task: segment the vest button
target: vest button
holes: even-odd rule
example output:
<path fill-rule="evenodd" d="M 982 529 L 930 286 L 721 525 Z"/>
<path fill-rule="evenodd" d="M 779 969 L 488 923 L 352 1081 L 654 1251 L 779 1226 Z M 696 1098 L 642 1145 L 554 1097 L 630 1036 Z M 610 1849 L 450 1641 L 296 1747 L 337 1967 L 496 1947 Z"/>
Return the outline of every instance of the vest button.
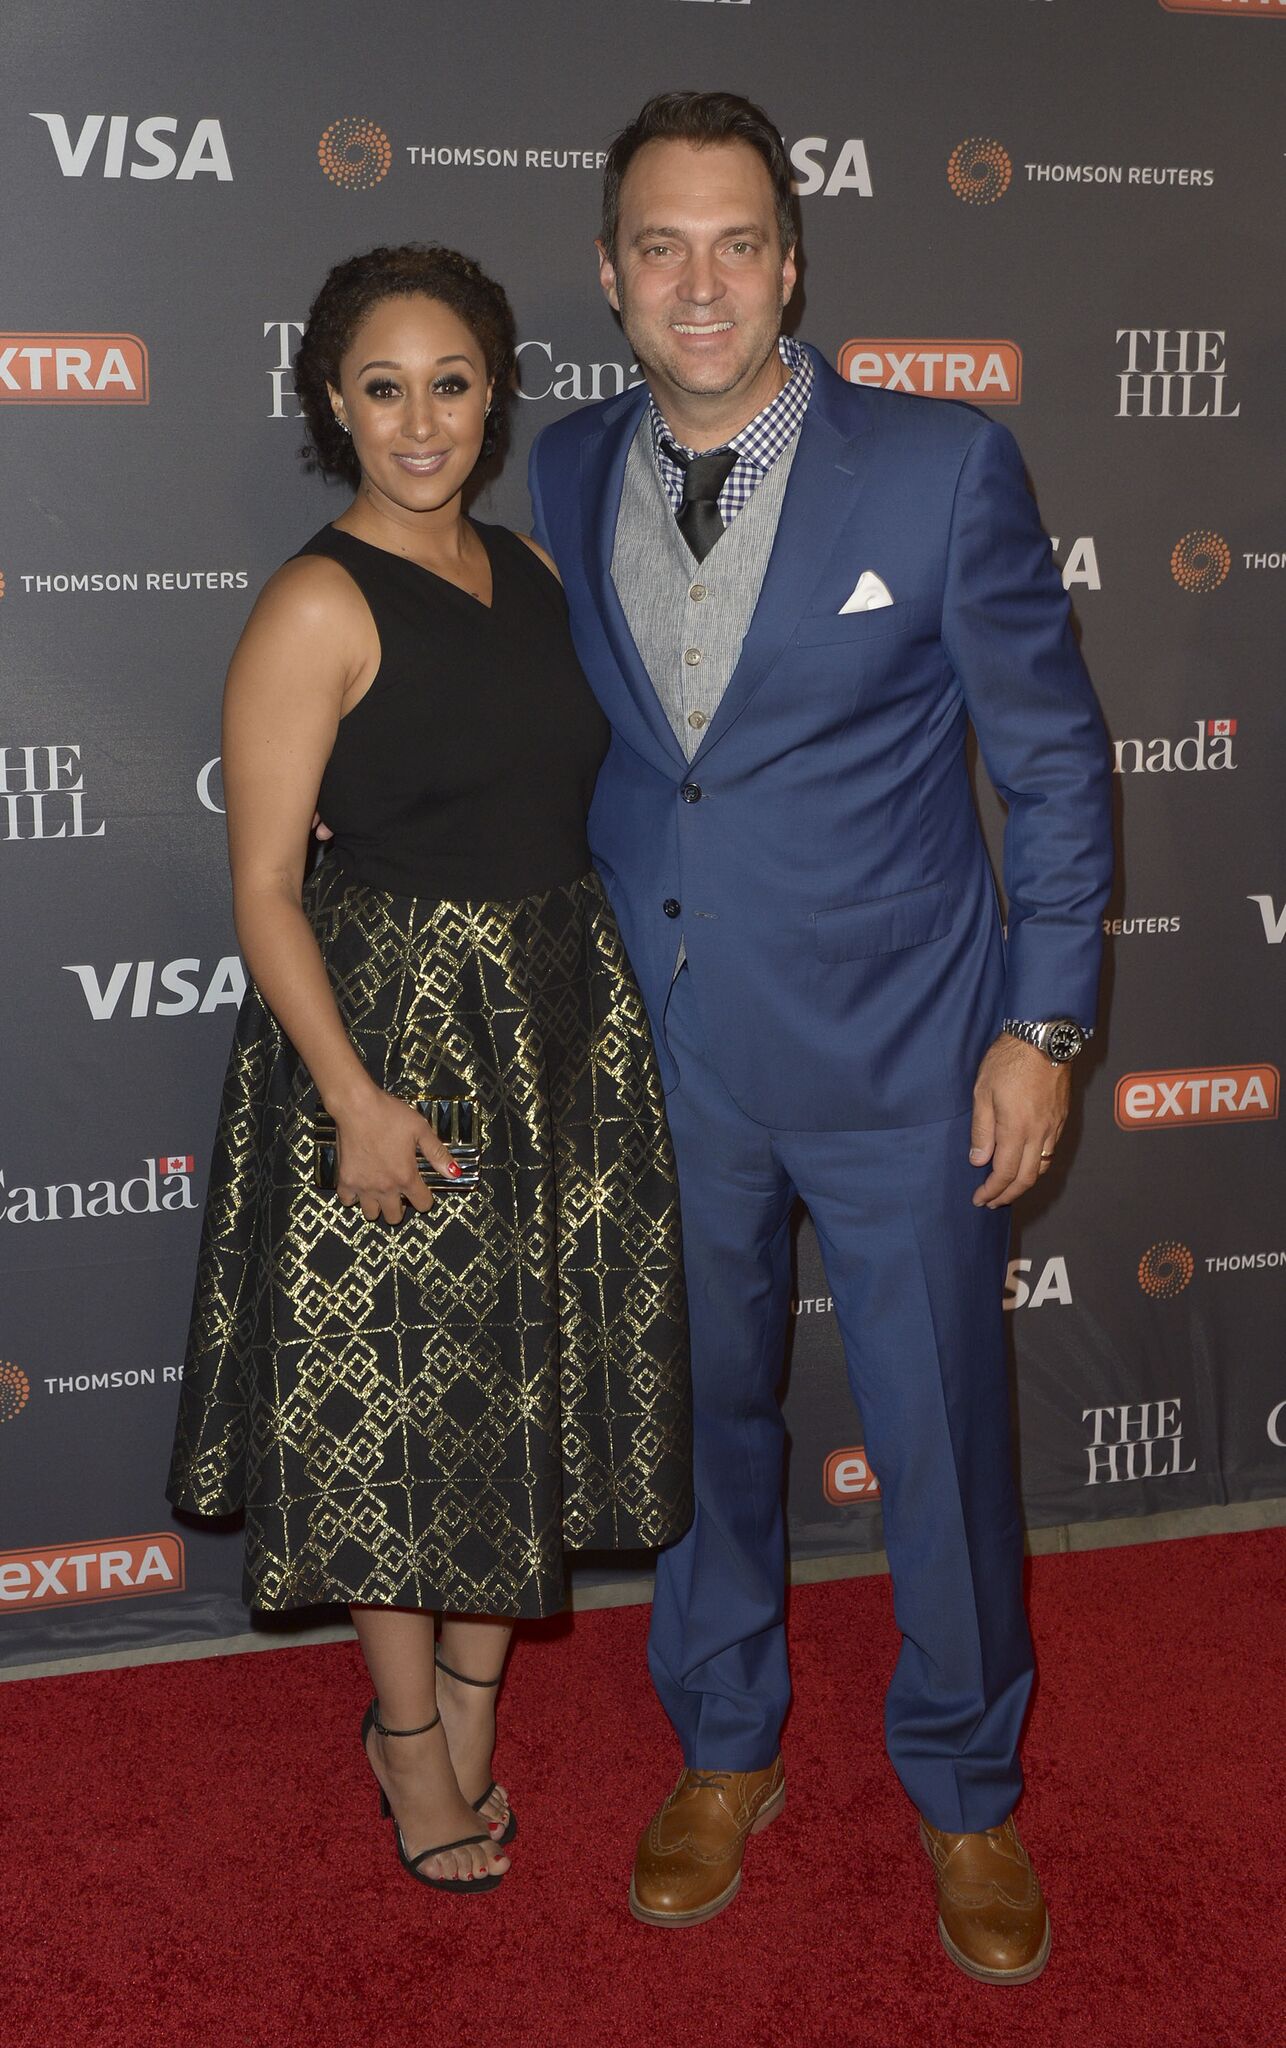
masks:
<path fill-rule="evenodd" d="M 693 784 L 684 785 L 680 793 L 685 804 L 697 804 L 702 798 L 703 792 L 700 786 Z"/>
<path fill-rule="evenodd" d="M 694 667 L 700 664 L 702 657 L 702 650 L 691 646 L 685 651 L 684 660 L 689 667 Z"/>
<path fill-rule="evenodd" d="M 693 729 L 700 730 L 708 723 L 707 715 L 698 709 L 689 713 L 687 722 Z"/>
<path fill-rule="evenodd" d="M 676 900 L 671 898 L 664 901 L 662 906 L 664 914 L 669 918 L 673 919 L 679 917 L 681 910 L 681 904 Z"/>
<path fill-rule="evenodd" d="M 701 602 L 707 597 L 708 589 L 704 584 L 697 582 L 690 587 L 689 596 L 693 602 Z"/>

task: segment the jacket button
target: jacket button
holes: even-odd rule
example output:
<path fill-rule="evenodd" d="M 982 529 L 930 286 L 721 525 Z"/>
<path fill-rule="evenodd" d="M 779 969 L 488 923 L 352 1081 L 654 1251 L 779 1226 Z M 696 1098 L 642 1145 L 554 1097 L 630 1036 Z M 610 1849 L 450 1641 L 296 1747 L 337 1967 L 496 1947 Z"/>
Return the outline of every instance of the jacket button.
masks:
<path fill-rule="evenodd" d="M 680 793 L 685 804 L 695 804 L 702 799 L 703 792 L 700 786 L 693 784 L 684 785 Z"/>
<path fill-rule="evenodd" d="M 679 917 L 681 910 L 681 904 L 673 898 L 665 900 L 662 906 L 664 914 L 669 918 L 673 919 Z"/>

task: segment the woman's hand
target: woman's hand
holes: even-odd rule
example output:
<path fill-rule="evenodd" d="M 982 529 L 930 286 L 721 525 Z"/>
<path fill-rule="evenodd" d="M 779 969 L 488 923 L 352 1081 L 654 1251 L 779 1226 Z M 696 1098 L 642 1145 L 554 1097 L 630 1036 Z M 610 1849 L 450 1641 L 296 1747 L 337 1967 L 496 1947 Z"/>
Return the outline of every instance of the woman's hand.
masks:
<path fill-rule="evenodd" d="M 461 1170 L 423 1116 L 409 1104 L 373 1087 L 356 1106 L 336 1115 L 338 1150 L 336 1189 L 341 1204 L 358 1204 L 368 1221 L 400 1222 L 406 1205 L 422 1213 L 430 1208 L 433 1195 L 420 1176 L 416 1154 L 422 1155 L 446 1181 L 458 1179 Z"/>

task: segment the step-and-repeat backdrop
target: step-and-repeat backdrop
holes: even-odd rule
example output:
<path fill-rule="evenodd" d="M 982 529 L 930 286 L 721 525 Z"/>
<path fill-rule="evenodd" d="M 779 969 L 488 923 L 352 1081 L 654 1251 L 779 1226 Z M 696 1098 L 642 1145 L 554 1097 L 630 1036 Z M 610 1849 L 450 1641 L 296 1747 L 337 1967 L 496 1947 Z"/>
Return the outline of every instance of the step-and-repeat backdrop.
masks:
<path fill-rule="evenodd" d="M 805 265 L 796 325 L 851 379 L 983 406 L 1019 436 L 1115 742 L 1121 874 L 1108 917 L 1104 1020 L 1077 1077 L 1074 1140 L 1016 1222 L 1007 1290 L 1024 1499 L 1032 1526 L 1286 1492 L 1286 1203 L 1278 1120 L 1286 895 L 1282 818 L 1282 217 L 1286 0 L 542 0 L 386 0 L 289 8 L 157 0 L 10 0 L 0 30 L 0 154 L 6 251 L 0 353 L 0 875 L 3 1119 L 0 1123 L 0 1661 L 242 1629 L 238 1532 L 177 1523 L 162 1495 L 219 1081 L 243 978 L 229 913 L 218 742 L 222 674 L 256 588 L 344 499 L 302 472 L 291 364 L 307 305 L 330 264 L 376 242 L 439 239 L 479 257 L 510 288 L 520 328 L 522 393 L 509 458 L 477 509 L 524 527 L 526 448 L 542 424 L 639 378 L 596 282 L 593 246 L 603 147 L 647 95 L 665 86 L 730 87 L 762 100 L 782 128 L 797 178 Z M 790 1525 L 796 1554 L 869 1549 L 880 1542 L 878 1478 L 865 1459 L 816 1244 L 803 1226 L 788 1377 Z M 999 839 L 1000 806 L 981 789 L 989 838 Z"/>

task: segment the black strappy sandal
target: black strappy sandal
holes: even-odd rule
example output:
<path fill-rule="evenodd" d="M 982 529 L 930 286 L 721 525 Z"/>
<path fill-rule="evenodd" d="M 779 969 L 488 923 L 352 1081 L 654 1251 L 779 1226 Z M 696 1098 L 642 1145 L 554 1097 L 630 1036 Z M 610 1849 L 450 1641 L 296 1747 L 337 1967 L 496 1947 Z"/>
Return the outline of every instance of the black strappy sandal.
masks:
<path fill-rule="evenodd" d="M 455 1848 L 484 1843 L 494 1852 L 498 1844 L 490 1834 L 471 1836 L 425 1849 L 412 1858 L 407 1856 L 400 1828 L 394 1819 L 395 1844 L 401 1865 L 416 1881 L 430 1887 L 458 1894 L 475 1894 L 494 1890 L 502 1881 L 504 1873 L 486 1873 L 470 1878 L 436 1878 L 425 1875 L 419 1866 L 436 1856 Z M 441 1714 L 436 1714 L 430 1722 L 412 1730 L 396 1730 L 386 1727 L 378 1718 L 378 1701 L 373 1699 L 364 1716 L 360 1731 L 363 1753 L 370 1762 L 366 1746 L 372 1728 L 384 1738 L 410 1737 L 428 1732 L 441 1723 Z M 379 1786 L 379 1813 L 381 1818 L 395 1818 L 383 1787 Z"/>
<path fill-rule="evenodd" d="M 495 1688 L 501 1683 L 500 1675 L 490 1681 L 467 1676 L 446 1665 L 435 1655 L 435 1667 L 459 1683 L 480 1688 Z M 517 1831 L 517 1819 L 511 1803 L 507 1822 L 502 1833 L 491 1838 L 496 1849 L 504 1849 L 515 1839 Z M 481 1795 L 471 1803 L 475 1811 L 480 1813 L 487 1800 L 498 1787 L 493 1778 Z"/>

